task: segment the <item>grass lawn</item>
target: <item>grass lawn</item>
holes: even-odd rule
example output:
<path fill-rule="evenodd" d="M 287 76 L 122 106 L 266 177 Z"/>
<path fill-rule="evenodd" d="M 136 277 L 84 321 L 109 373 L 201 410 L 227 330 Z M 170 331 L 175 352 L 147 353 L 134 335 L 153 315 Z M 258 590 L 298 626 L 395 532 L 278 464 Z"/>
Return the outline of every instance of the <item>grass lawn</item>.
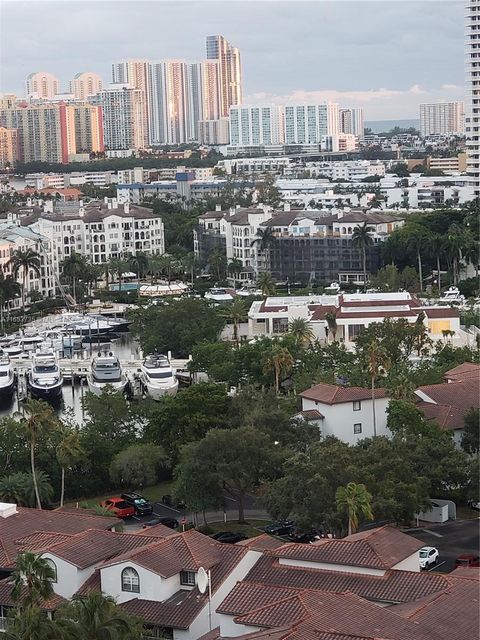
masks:
<path fill-rule="evenodd" d="M 222 531 L 228 531 L 241 533 L 249 537 L 256 537 L 264 532 L 259 528 L 272 523 L 268 520 L 248 520 L 245 524 L 241 524 L 235 521 L 230 521 L 226 523 L 222 522 L 209 523 L 206 528 L 203 524 L 198 527 L 198 530 L 209 535 Z"/>

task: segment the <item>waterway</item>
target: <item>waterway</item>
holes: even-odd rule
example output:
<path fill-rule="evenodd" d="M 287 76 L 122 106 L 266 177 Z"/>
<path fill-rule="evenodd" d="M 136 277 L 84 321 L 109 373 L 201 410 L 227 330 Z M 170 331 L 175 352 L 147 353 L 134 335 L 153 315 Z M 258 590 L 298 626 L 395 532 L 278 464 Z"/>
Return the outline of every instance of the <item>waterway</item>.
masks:
<path fill-rule="evenodd" d="M 75 359 L 83 359 L 87 363 L 100 349 L 114 352 L 123 361 L 139 359 L 140 355 L 138 344 L 131 334 L 125 333 L 119 337 L 108 342 L 103 342 L 99 345 L 95 344 L 84 345 L 84 349 L 75 351 Z M 56 413 L 60 417 L 73 413 L 74 420 L 81 426 L 84 422 L 84 416 L 82 408 L 82 399 L 88 388 L 85 381 L 81 384 L 77 382 L 73 384 L 71 381 L 64 381 L 62 398 L 58 404 L 53 405 Z M 11 415 L 17 412 L 21 409 L 21 401 L 19 397 L 18 388 L 22 386 L 22 382 L 17 386 L 17 390 L 10 401 L 0 401 L 0 418 Z M 62 357 L 70 357 L 71 353 L 65 352 Z"/>

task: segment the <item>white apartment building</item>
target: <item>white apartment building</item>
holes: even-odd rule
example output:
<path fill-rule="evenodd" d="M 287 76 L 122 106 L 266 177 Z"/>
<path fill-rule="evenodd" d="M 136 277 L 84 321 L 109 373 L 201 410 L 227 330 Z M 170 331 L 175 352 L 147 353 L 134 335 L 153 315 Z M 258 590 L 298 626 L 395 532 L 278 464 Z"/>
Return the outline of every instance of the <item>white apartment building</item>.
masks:
<path fill-rule="evenodd" d="M 137 89 L 132 89 L 126 84 L 112 84 L 102 90 L 91 100 L 102 107 L 105 148 L 109 150 L 121 150 L 140 149 L 146 147 L 144 91 Z"/>
<path fill-rule="evenodd" d="M 283 107 L 272 105 L 261 105 L 259 106 L 234 106 L 230 107 L 230 144 L 233 146 L 238 146 L 282 144 L 284 141 L 284 114 Z"/>
<path fill-rule="evenodd" d="M 468 160 L 468 171 L 473 176 L 475 196 L 480 197 L 480 0 L 467 0 L 466 7 L 465 42 L 466 58 L 467 111 L 466 116 L 466 129 Z"/>
<path fill-rule="evenodd" d="M 379 160 L 352 160 L 350 161 L 324 162 L 306 162 L 303 170 L 309 172 L 311 177 L 324 176 L 333 180 L 360 181 L 367 177 L 376 175 L 381 176 L 385 176 L 385 163 Z M 292 167 L 292 173 L 296 172 L 295 167 Z"/>
<path fill-rule="evenodd" d="M 463 101 L 454 101 L 450 102 L 442 102 L 430 104 L 420 104 L 420 132 L 422 137 L 426 137 L 432 134 L 463 135 L 465 131 L 465 106 Z"/>
<path fill-rule="evenodd" d="M 285 144 L 312 144 L 321 143 L 323 136 L 336 136 L 340 133 L 339 108 L 337 103 L 326 102 L 318 105 L 286 105 L 284 108 L 284 125 L 285 129 L 284 140 Z"/>
<path fill-rule="evenodd" d="M 363 109 L 359 108 L 342 108 L 339 110 L 340 128 L 340 132 L 347 134 L 351 134 L 360 137 L 364 135 L 364 116 Z"/>
<path fill-rule="evenodd" d="M 161 255 L 165 252 L 164 227 L 161 218 L 153 214 L 150 209 L 128 204 L 118 205 L 117 200 L 105 198 L 105 202 L 93 201 L 82 207 L 75 213 L 53 213 L 35 214 L 21 218 L 22 227 L 36 231 L 49 239 L 53 246 L 59 263 L 74 252 L 82 254 L 93 264 L 105 263 L 111 259 L 141 252 L 150 255 Z"/>
<path fill-rule="evenodd" d="M 50 73 L 41 71 L 42 72 L 35 72 L 28 75 L 25 82 L 25 94 L 28 99 L 53 99 L 59 92 L 59 83 L 58 79 Z"/>
<path fill-rule="evenodd" d="M 321 141 L 321 149 L 330 152 L 342 152 L 355 151 L 358 147 L 358 138 L 352 134 L 341 134 L 334 135 L 322 136 Z"/>
<path fill-rule="evenodd" d="M 258 271 L 258 265 L 259 253 L 256 245 L 251 245 L 255 239 L 260 225 L 272 217 L 272 209 L 266 205 L 260 208 L 243 209 L 239 208 L 226 212 L 219 225 L 220 234 L 225 237 L 226 243 L 226 253 L 228 261 L 235 259 L 239 259 L 244 268 L 245 278 L 248 274 L 251 280 L 254 272 Z"/>

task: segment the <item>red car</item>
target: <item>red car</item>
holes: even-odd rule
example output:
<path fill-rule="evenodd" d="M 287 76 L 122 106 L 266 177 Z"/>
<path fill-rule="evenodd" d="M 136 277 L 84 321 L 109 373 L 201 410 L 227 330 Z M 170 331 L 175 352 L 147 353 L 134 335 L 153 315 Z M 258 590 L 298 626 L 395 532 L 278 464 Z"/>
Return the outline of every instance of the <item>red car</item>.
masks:
<path fill-rule="evenodd" d="M 110 511 L 115 514 L 119 518 L 126 518 L 131 517 L 135 515 L 135 508 L 127 504 L 125 500 L 119 497 L 112 497 L 100 503 L 100 506 Z"/>
<path fill-rule="evenodd" d="M 455 567 L 480 567 L 480 558 L 478 555 L 468 554 L 463 554 L 458 556 L 455 562 Z"/>

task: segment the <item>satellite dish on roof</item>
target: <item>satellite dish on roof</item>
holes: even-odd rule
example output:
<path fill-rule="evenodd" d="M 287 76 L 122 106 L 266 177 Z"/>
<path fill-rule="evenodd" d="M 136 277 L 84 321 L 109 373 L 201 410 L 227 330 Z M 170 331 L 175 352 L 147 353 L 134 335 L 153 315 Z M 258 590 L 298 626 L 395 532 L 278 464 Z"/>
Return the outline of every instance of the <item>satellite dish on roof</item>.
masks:
<path fill-rule="evenodd" d="M 204 594 L 206 591 L 208 587 L 209 583 L 209 577 L 207 571 L 202 567 L 201 566 L 198 570 L 197 575 L 197 586 L 200 592 L 200 593 Z"/>

